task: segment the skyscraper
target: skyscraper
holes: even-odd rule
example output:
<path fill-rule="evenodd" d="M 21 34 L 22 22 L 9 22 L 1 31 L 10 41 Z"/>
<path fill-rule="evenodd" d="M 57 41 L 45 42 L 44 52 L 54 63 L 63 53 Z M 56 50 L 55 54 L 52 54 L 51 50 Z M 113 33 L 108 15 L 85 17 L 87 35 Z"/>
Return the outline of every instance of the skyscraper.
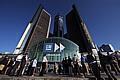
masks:
<path fill-rule="evenodd" d="M 54 21 L 54 30 L 53 35 L 56 37 L 63 37 L 64 32 L 63 23 L 63 17 L 59 15 L 56 15 Z"/>
<path fill-rule="evenodd" d="M 32 19 L 29 23 L 19 42 L 14 52 L 14 54 L 17 54 L 21 52 L 19 51 L 24 51 L 25 52 L 29 51 L 30 47 L 34 45 L 39 41 L 44 40 L 42 39 L 48 38 L 50 29 L 51 17 L 51 16 L 45 9 L 44 10 L 42 6 L 39 6 L 39 7 Z"/>
<path fill-rule="evenodd" d="M 79 14 L 74 4 L 72 7 L 72 10 L 66 15 L 66 19 L 67 33 L 67 38 L 72 41 L 79 45 L 80 52 L 92 52 L 92 50 L 94 47 L 94 45 L 91 37 L 89 33 L 85 24 Z"/>

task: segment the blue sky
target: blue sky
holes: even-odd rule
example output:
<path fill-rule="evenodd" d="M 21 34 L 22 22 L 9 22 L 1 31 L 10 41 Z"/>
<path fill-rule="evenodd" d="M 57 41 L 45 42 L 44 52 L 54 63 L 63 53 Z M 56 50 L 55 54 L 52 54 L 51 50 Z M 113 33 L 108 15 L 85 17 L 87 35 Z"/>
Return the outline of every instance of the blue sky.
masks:
<path fill-rule="evenodd" d="M 106 44 L 111 43 L 114 47 L 116 50 L 120 49 L 120 36 L 119 38 L 120 30 L 120 0 L 0 0 L 0 52 L 4 52 L 7 51 L 12 52 L 15 48 L 21 36 L 29 21 L 30 21 L 34 14 L 39 4 L 42 4 L 46 10 L 47 11 L 52 15 L 52 19 L 51 30 L 52 32 L 53 24 L 53 19 L 55 15 L 59 13 L 65 17 L 65 16 L 72 8 L 72 4 L 75 4 L 77 7 L 82 18 L 86 24 L 90 33 L 92 37 L 94 42 L 99 46 L 105 43 Z"/>

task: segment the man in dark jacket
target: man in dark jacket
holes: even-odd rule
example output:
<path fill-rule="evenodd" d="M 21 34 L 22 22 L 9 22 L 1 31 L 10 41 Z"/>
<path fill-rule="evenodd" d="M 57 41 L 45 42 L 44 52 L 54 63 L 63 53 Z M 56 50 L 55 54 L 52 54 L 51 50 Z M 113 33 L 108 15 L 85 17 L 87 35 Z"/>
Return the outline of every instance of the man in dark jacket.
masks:
<path fill-rule="evenodd" d="M 103 55 L 100 51 L 98 53 L 100 61 L 100 63 L 102 67 L 109 79 L 110 80 L 118 80 L 116 78 L 111 71 L 111 70 L 110 67 L 111 69 L 110 64 L 110 60 L 111 60 L 113 59 L 109 56 L 107 55 Z"/>
<path fill-rule="evenodd" d="M 88 54 L 87 57 L 87 61 L 91 69 L 93 74 L 97 79 L 97 80 L 101 80 L 101 76 L 100 71 L 99 69 L 96 61 L 92 54 Z"/>

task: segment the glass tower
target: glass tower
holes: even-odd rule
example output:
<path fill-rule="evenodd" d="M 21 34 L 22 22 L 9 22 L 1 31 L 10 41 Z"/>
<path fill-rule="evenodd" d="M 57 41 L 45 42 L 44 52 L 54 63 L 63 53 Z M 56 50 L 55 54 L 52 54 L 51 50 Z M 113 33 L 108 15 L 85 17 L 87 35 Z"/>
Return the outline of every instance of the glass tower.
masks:
<path fill-rule="evenodd" d="M 56 37 L 63 37 L 64 32 L 63 23 L 63 17 L 59 15 L 56 15 L 54 21 L 54 30 L 53 35 Z"/>

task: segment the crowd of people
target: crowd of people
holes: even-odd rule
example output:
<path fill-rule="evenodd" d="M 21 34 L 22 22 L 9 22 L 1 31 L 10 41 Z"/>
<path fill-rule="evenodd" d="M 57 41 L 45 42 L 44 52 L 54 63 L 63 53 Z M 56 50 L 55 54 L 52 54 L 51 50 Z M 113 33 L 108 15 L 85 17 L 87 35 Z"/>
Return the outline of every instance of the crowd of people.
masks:
<path fill-rule="evenodd" d="M 84 76 L 80 73 L 82 72 L 81 69 L 82 66 L 79 60 L 75 54 L 74 54 L 73 58 L 70 58 L 70 56 L 67 57 L 69 58 L 65 57 L 65 60 L 64 58 L 62 62 L 63 70 L 63 74 L 73 76 L 77 76 L 77 75 L 82 77 Z M 59 70 L 59 75 L 61 71 L 62 70 Z M 59 68 L 58 67 L 58 69 L 59 69 Z"/>
<path fill-rule="evenodd" d="M 27 68 L 28 68 L 26 74 L 27 75 L 32 76 L 34 71 L 34 69 L 37 65 L 37 61 L 34 57 L 34 59 L 29 59 L 28 60 L 27 55 L 23 55 L 21 52 L 21 54 L 17 55 L 19 56 L 13 57 L 12 58 L 7 56 L 0 58 L 0 74 L 2 74 L 12 76 L 22 76 L 24 73 L 26 69 Z"/>
<path fill-rule="evenodd" d="M 104 80 L 101 75 L 101 73 L 105 73 L 108 77 L 109 80 L 117 80 L 116 76 L 119 76 L 120 72 L 120 54 L 117 52 L 110 54 L 109 52 L 105 52 L 107 53 L 105 54 L 99 51 L 98 53 L 99 61 L 96 59 L 96 56 L 90 53 L 89 54 L 85 56 L 82 54 L 80 59 L 77 58 L 75 54 L 73 58 L 70 58 L 70 56 L 66 57 L 63 60 L 61 64 L 58 64 L 58 68 L 56 68 L 55 69 L 55 71 L 58 69 L 57 71 L 59 71 L 54 73 L 62 74 L 72 76 L 88 77 L 87 76 L 87 75 L 91 75 L 95 76 L 97 80 Z"/>
<path fill-rule="evenodd" d="M 118 52 L 116 52 L 112 54 L 107 53 L 107 55 L 101 54 L 103 53 L 99 51 L 98 54 L 99 58 L 99 62 L 96 58 L 92 53 L 90 53 L 85 56 L 83 55 L 85 54 L 81 54 L 81 58 L 79 59 L 76 54 L 71 58 L 70 56 L 66 57 L 60 62 L 55 62 L 54 65 L 53 73 L 56 74 L 61 75 L 76 76 L 83 77 L 87 77 L 88 75 L 92 75 L 96 77 L 97 80 L 103 80 L 101 76 L 101 73 L 106 73 L 107 77 L 108 75 L 109 80 L 117 80 L 116 77 L 116 76 L 120 74 L 120 57 Z M 28 54 L 22 54 L 22 53 L 14 57 L 11 58 L 7 56 L 0 58 L 0 74 L 12 76 L 20 76 L 24 75 L 29 76 L 33 76 L 35 75 L 35 71 L 37 67 L 37 62 L 38 64 L 36 57 L 32 59 L 29 59 L 27 55 Z M 39 72 L 39 76 L 43 76 L 45 73 L 49 72 L 47 68 L 48 68 L 48 61 L 46 57 L 47 56 L 44 56 L 40 68 L 38 72 Z"/>

